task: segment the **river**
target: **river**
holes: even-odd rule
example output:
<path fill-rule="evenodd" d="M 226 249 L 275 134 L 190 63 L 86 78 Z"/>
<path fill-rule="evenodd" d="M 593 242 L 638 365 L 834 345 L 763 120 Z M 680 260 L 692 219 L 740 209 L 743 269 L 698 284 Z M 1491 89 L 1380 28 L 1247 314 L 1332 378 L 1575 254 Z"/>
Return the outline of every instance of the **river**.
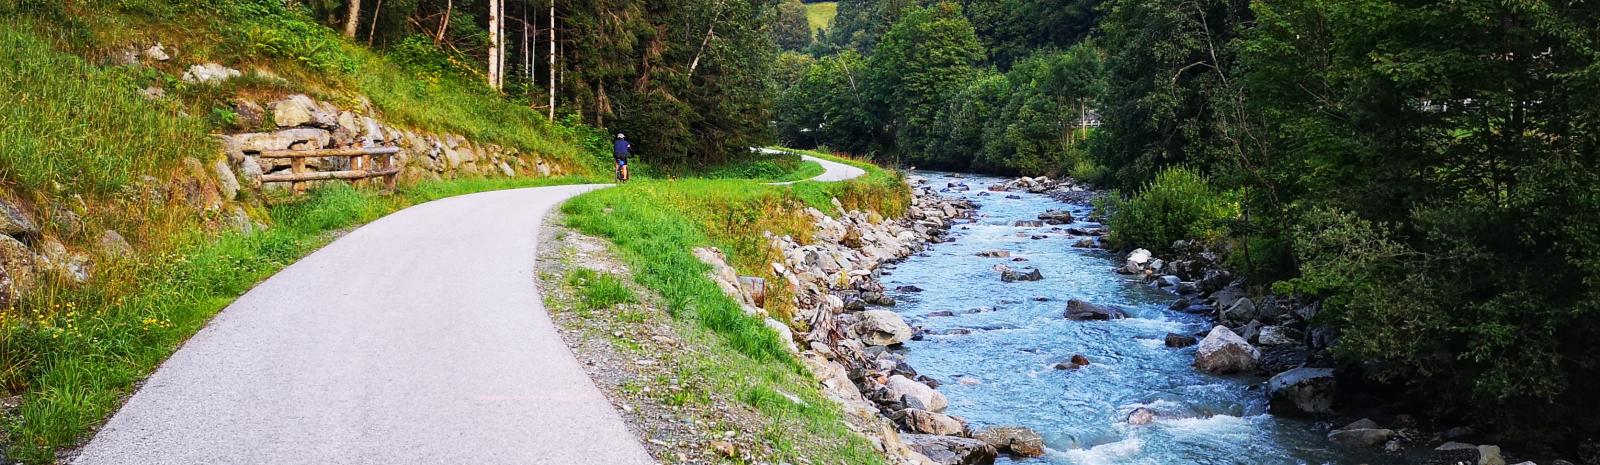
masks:
<path fill-rule="evenodd" d="M 967 419 L 973 427 L 1017 425 L 1041 433 L 1050 450 L 1045 457 L 1015 461 L 1002 457 L 998 463 L 1058 464 L 1332 464 L 1381 462 L 1380 457 L 1357 457 L 1325 440 L 1326 429 L 1305 421 L 1268 415 L 1261 377 L 1214 376 L 1190 368 L 1195 348 L 1171 349 L 1162 343 L 1166 333 L 1194 334 L 1212 327 L 1205 318 L 1166 309 L 1176 297 L 1112 272 L 1120 260 L 1108 251 L 1070 247 L 1079 239 L 1056 228 L 1099 226 L 1083 221 L 1090 209 L 1035 194 L 982 191 L 1004 179 L 920 171 L 931 185 L 942 187 L 952 181 L 965 182 L 972 190 L 944 194 L 980 203 L 975 222 L 954 226 L 950 242 L 937 245 L 894 266 L 883 280 L 888 289 L 914 284 L 923 292 L 893 292 L 900 304 L 894 309 L 912 323 L 928 329 L 928 335 L 901 348 L 918 372 L 944 382 L 940 390 L 952 401 L 947 413 Z M 1073 321 L 1063 318 L 1065 303 L 1072 298 L 1127 307 L 1131 318 L 1111 321 Z M 1015 220 L 1035 220 L 1045 209 L 1070 209 L 1079 223 L 1059 226 L 1015 227 Z M 993 267 L 1001 262 L 1014 268 L 1033 266 L 1043 271 L 1043 281 L 1002 283 Z M 1129 426 L 1125 420 L 1130 410 L 1143 406 L 1158 412 L 1158 420 L 1147 426 Z M 1057 370 L 1054 365 L 1076 354 L 1085 355 L 1092 364 L 1076 370 Z M 1004 250 L 1027 261 L 974 256 L 985 250 Z"/>

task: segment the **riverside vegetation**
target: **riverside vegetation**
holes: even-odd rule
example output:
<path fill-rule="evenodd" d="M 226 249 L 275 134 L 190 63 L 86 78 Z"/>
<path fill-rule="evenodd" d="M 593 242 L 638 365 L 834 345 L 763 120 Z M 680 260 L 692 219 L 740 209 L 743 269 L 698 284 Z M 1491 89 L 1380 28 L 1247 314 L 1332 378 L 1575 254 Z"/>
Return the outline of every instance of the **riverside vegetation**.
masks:
<path fill-rule="evenodd" d="M 1340 374 L 1365 381 L 1356 391 L 1411 406 L 1414 413 L 1445 424 L 1476 424 L 1479 434 L 1554 456 L 1600 457 L 1600 405 L 1593 396 L 1600 355 L 1588 341 L 1598 335 L 1595 276 L 1597 131 L 1599 11 L 1592 2 L 1454 3 L 1079 0 L 1067 2 L 1004 0 L 973 2 L 855 0 L 839 2 L 837 19 L 809 49 L 781 60 L 778 133 L 790 145 L 829 147 L 919 166 L 1032 176 L 1065 174 L 1112 190 L 1102 205 L 1117 249 L 1144 248 L 1162 257 L 1177 253 L 1176 240 L 1199 240 L 1228 268 L 1244 276 L 1251 296 L 1291 296 L 1321 302 L 1318 324 L 1337 334 L 1332 350 Z"/>

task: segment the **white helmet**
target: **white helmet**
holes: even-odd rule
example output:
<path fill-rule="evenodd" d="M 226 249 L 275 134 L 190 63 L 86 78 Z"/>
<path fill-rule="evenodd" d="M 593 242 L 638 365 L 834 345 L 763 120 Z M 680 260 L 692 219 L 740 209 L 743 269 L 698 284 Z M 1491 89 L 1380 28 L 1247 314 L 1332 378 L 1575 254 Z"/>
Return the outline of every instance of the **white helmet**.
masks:
<path fill-rule="evenodd" d="M 621 133 L 618 133 L 616 136 L 617 139 L 625 139 L 625 135 Z"/>

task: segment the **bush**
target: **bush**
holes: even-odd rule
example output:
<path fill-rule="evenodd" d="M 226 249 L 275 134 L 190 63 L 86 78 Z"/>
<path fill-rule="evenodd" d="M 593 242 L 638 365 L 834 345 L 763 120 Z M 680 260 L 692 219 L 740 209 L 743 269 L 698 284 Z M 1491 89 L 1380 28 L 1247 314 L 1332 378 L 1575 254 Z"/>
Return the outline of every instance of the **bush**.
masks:
<path fill-rule="evenodd" d="M 1180 167 L 1163 171 L 1139 193 L 1128 199 L 1122 200 L 1113 198 L 1104 209 L 1109 211 L 1110 242 L 1117 247 L 1142 247 L 1164 252 L 1174 241 L 1188 239 L 1215 240 L 1225 236 L 1227 223 L 1239 216 L 1240 207 L 1232 194 L 1215 191 L 1201 175 Z"/>

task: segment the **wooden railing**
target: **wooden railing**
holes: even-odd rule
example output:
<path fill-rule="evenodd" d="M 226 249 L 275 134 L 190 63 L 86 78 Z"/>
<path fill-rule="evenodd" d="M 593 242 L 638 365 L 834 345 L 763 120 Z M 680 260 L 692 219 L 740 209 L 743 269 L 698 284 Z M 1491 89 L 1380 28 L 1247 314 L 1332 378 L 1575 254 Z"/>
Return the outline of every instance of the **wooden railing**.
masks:
<path fill-rule="evenodd" d="M 291 169 L 289 173 L 279 173 L 263 175 L 262 182 L 290 182 L 293 193 L 299 194 L 305 191 L 305 182 L 340 179 L 354 182 L 365 179 L 383 177 L 385 189 L 392 191 L 402 169 L 394 164 L 394 155 L 402 149 L 392 146 L 385 147 L 301 150 L 283 150 L 261 151 L 258 156 L 262 158 L 291 159 Z M 349 169 L 338 171 L 307 171 L 307 158 L 323 158 L 326 157 L 349 157 Z M 377 167 L 369 167 L 375 162 Z"/>

